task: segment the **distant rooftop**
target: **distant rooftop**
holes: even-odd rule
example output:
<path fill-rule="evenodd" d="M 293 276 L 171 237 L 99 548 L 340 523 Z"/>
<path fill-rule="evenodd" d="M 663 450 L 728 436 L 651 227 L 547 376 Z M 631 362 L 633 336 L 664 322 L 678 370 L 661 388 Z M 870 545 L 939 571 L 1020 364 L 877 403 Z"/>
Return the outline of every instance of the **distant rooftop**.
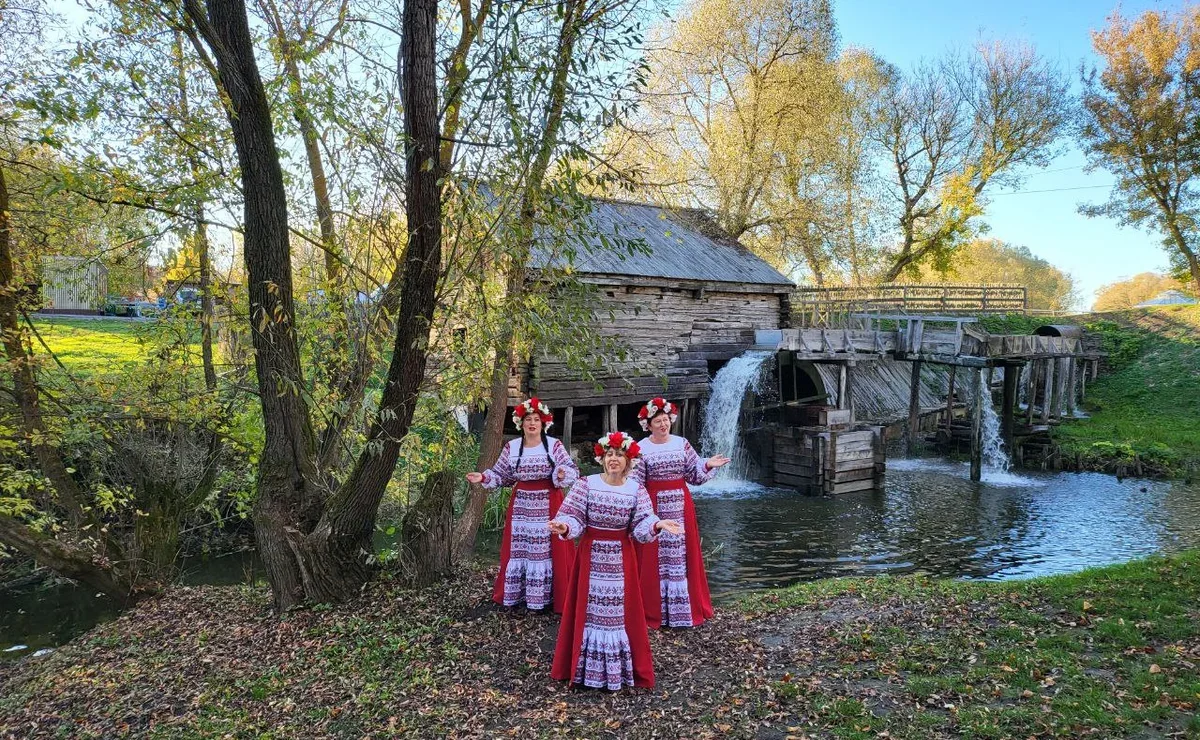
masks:
<path fill-rule="evenodd" d="M 1165 291 L 1150 299 L 1136 305 L 1135 308 L 1173 305 L 1192 305 L 1197 303 L 1197 300 L 1178 290 L 1173 289 Z"/>
<path fill-rule="evenodd" d="M 727 235 L 702 211 L 690 209 L 670 209 L 647 204 L 594 199 L 590 215 L 592 235 L 576 253 L 573 263 L 574 270 L 583 274 L 617 275 L 713 282 L 747 283 L 793 288 L 793 283 L 748 249 Z M 542 244 L 532 254 L 532 265 L 566 267 L 566 259 L 560 254 L 553 254 Z M 630 254 L 626 243 L 639 239 L 649 249 L 649 253 L 639 249 Z M 617 243 L 603 244 L 599 235 L 617 238 Z"/>

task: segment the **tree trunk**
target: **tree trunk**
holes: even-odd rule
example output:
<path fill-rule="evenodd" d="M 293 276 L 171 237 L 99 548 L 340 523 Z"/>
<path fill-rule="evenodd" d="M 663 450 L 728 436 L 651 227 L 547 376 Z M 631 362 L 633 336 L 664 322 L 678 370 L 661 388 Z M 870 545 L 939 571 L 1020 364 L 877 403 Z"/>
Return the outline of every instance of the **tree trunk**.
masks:
<path fill-rule="evenodd" d="M 198 253 L 201 300 L 201 350 L 206 389 L 211 392 L 216 389 L 217 381 L 213 356 L 212 330 L 214 321 L 214 305 L 210 256 L 210 246 L 205 219 L 204 201 L 195 203 L 194 210 L 196 248 Z M 180 100 L 180 115 L 185 120 L 191 119 L 184 52 L 181 32 L 175 31 L 175 50 Z M 187 157 L 194 181 L 200 182 L 202 176 L 201 165 L 193 153 Z"/>
<path fill-rule="evenodd" d="M 52 537 L 36 531 L 5 515 L 0 515 L 0 543 L 33 557 L 41 564 L 49 567 L 56 572 L 81 583 L 112 598 L 118 605 L 127 606 L 154 591 L 147 589 L 136 589 L 129 579 L 112 568 L 112 564 L 106 562 L 91 552 L 68 545 Z"/>
<path fill-rule="evenodd" d="M 323 500 L 315 486 L 314 442 L 297 345 L 286 197 L 269 107 L 257 66 L 243 0 L 206 0 L 206 14 L 195 0 L 185 0 L 185 9 L 213 51 L 235 141 L 243 185 L 244 258 L 247 272 L 252 343 L 255 349 L 255 366 L 265 432 L 265 441 L 258 474 L 254 518 L 259 549 L 272 589 L 276 607 L 281 610 L 299 602 L 304 596 L 302 572 L 289 539 L 298 531 L 307 531 L 319 520 Z"/>
<path fill-rule="evenodd" d="M 567 81 L 580 28 L 581 0 L 569 0 L 564 8 L 547 103 L 545 125 L 523 192 L 517 234 L 523 240 L 511 262 L 506 281 L 506 298 L 503 311 L 506 317 L 518 310 L 524 293 L 528 259 L 532 246 L 544 180 L 553 153 L 557 146 L 568 88 Z M 507 395 L 510 362 L 513 350 L 514 327 L 512 319 L 505 319 L 505 323 L 498 335 L 494 348 L 490 401 L 486 414 L 477 469 L 482 469 L 493 464 L 502 446 L 504 421 L 508 414 Z M 487 491 L 477 485 L 472 485 L 467 506 L 456 528 L 456 552 L 461 557 L 469 556 L 474 550 L 476 536 L 487 500 Z"/>
<path fill-rule="evenodd" d="M 409 234 L 396 338 L 378 414 L 369 430 L 366 445 L 349 477 L 330 500 L 324 517 L 301 547 L 306 592 L 313 600 L 344 600 L 355 594 L 373 573 L 368 560 L 378 507 L 398 460 L 400 443 L 411 424 L 426 366 L 428 340 L 436 303 L 436 289 L 441 267 L 441 198 L 436 61 L 437 0 L 407 0 L 404 10 L 402 50 L 405 127 L 409 146 L 406 156 L 406 212 Z"/>
<path fill-rule="evenodd" d="M 404 514 L 402 548 L 407 560 L 407 567 L 412 585 L 422 587 L 434 583 L 447 575 L 451 568 L 453 516 L 453 499 L 456 477 L 452 472 L 443 470 L 432 473 L 426 480 L 419 500 Z"/>
<path fill-rule="evenodd" d="M 439 156 L 443 174 L 450 171 L 460 126 L 461 94 L 471 71 L 467 64 L 470 50 L 479 37 L 479 33 L 492 8 L 492 0 L 481 0 L 477 14 L 473 18 L 468 12 L 469 4 L 462 6 L 460 35 L 454 50 L 446 65 L 445 99 Z M 356 357 L 351 357 L 342 380 L 336 387 L 335 396 L 345 409 L 360 406 L 373 366 L 370 358 L 383 347 L 384 337 L 379 333 L 371 333 Z M 323 470 L 331 469 L 340 455 L 344 435 L 349 424 L 349 414 L 335 411 L 319 436 L 319 467 Z M 398 261 L 377 304 L 379 315 L 390 318 L 397 312 L 402 286 L 404 264 Z M 402 50 L 398 52 L 397 67 L 403 68 Z M 444 187 L 449 188 L 452 184 L 446 180 Z"/>

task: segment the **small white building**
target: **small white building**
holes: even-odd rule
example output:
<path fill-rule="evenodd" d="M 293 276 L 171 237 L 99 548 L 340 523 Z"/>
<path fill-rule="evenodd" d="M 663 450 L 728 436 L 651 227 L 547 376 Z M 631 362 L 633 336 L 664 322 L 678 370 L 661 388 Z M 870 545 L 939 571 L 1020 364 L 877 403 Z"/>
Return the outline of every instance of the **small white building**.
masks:
<path fill-rule="evenodd" d="M 81 257 L 57 256 L 43 256 L 41 262 L 41 283 L 42 311 L 55 313 L 92 314 L 102 313 L 107 294 L 108 269 L 98 261 Z"/>

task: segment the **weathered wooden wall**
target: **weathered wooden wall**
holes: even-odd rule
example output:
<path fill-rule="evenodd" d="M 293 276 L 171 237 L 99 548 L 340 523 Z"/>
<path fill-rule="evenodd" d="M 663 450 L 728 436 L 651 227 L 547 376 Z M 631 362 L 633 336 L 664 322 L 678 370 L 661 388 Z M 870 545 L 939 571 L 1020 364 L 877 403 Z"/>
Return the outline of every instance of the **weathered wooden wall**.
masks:
<path fill-rule="evenodd" d="M 905 418 L 908 411 L 912 363 L 885 358 L 880 360 L 861 362 L 849 370 L 854 376 L 850 386 L 857 421 L 889 424 Z M 948 387 L 948 370 L 946 366 L 923 363 L 921 369 L 920 406 L 923 414 L 945 406 Z M 816 363 L 815 367 L 820 375 L 829 398 L 826 403 L 837 405 L 838 364 Z"/>
<path fill-rule="evenodd" d="M 512 387 L 514 404 L 523 393 L 535 394 L 554 407 L 637 403 L 659 394 L 677 401 L 707 397 L 709 390 L 709 360 L 728 360 L 753 345 L 755 329 L 777 329 L 786 326 L 786 294 L 777 292 L 753 292 L 753 286 L 730 285 L 728 289 L 666 280 L 660 285 L 647 285 L 641 280 L 631 283 L 597 284 L 596 322 L 600 333 L 618 338 L 629 349 L 628 361 L 611 366 L 596 383 L 581 379 L 560 360 L 549 354 L 533 358 L 527 381 Z"/>

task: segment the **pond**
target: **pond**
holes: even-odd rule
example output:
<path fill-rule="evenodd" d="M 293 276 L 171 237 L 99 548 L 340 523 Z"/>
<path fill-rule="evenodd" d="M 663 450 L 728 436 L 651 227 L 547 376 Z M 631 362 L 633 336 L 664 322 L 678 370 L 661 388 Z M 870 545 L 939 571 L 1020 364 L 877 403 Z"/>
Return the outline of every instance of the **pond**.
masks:
<path fill-rule="evenodd" d="M 889 460 L 884 489 L 829 498 L 805 497 L 791 490 L 769 489 L 742 483 L 709 484 L 694 491 L 713 596 L 724 601 L 746 591 L 785 586 L 806 580 L 847 575 L 921 572 L 944 577 L 1000 580 L 1066 572 L 1129 560 L 1153 553 L 1200 547 L 1200 485 L 1123 479 L 1097 474 L 1051 473 L 995 474 L 977 484 L 969 481 L 965 464 L 936 459 L 910 460 Z M 26 656 L 39 649 L 56 647 L 115 613 L 105 600 L 75 586 L 59 586 L 0 593 L 0 661 Z M 252 553 L 189 564 L 184 581 L 191 583 L 243 583 L 256 577 Z M 494 559 L 496 536 L 482 538 Z"/>
<path fill-rule="evenodd" d="M 802 581 L 838 576 L 920 572 L 943 577 L 1000 580 L 1070 572 L 1089 567 L 1121 562 L 1155 553 L 1200 547 L 1200 485 L 1127 479 L 1089 473 L 1012 473 L 988 475 L 981 484 L 969 481 L 967 464 L 935 459 L 889 459 L 884 489 L 825 498 L 799 496 L 793 491 L 738 484 L 712 484 L 694 489 L 698 521 L 702 534 L 711 591 L 727 597 L 746 591 L 787 586 Z"/>

